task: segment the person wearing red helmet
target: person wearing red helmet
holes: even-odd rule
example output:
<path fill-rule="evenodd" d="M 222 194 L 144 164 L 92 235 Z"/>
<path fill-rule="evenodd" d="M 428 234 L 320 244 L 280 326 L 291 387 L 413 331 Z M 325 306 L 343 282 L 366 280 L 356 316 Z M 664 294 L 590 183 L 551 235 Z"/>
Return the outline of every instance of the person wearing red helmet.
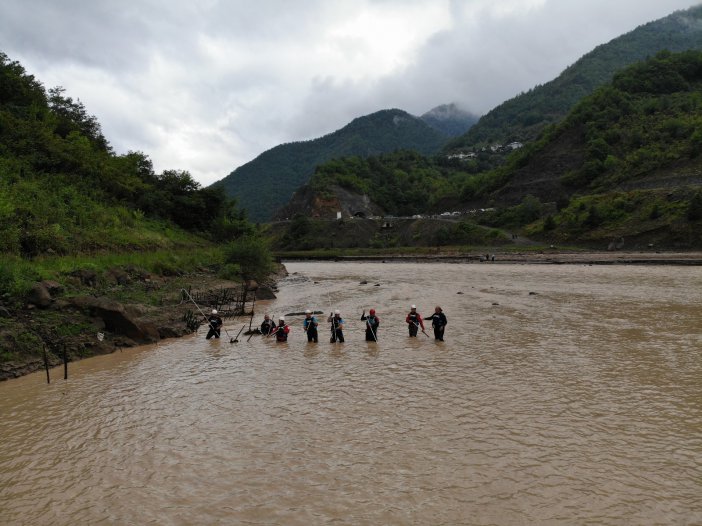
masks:
<path fill-rule="evenodd" d="M 380 321 L 376 314 L 375 309 L 370 309 L 368 317 L 365 314 L 365 309 L 362 314 L 361 320 L 366 322 L 366 335 L 365 337 L 366 341 L 373 341 L 377 342 L 378 333 L 378 329 Z"/>

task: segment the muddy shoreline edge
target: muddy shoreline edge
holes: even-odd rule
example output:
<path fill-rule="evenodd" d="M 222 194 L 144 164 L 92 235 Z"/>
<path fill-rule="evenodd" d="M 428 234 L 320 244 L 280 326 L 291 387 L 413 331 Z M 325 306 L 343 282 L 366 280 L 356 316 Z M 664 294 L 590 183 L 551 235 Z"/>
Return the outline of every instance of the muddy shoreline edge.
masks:
<path fill-rule="evenodd" d="M 321 261 L 346 262 L 430 262 L 496 264 L 566 264 L 611 265 L 617 264 L 630 265 L 672 265 L 697 266 L 702 265 L 702 252 L 562 252 L 556 251 L 550 252 L 493 252 L 486 254 L 452 254 L 448 253 L 404 255 L 400 254 L 388 255 L 353 255 L 331 256 L 312 254 L 308 256 L 298 254 L 287 257 L 281 254 L 280 259 L 283 263 L 288 262 Z"/>
<path fill-rule="evenodd" d="M 35 284 L 35 288 L 43 292 L 36 297 L 31 293 L 22 304 L 0 305 L 0 381 L 13 379 L 44 369 L 44 348 L 49 367 L 54 367 L 63 363 L 63 353 L 65 349 L 68 362 L 116 352 L 122 349 L 155 343 L 161 340 L 180 337 L 199 331 L 192 321 L 202 317 L 193 303 L 183 297 L 181 289 L 189 289 L 193 292 L 246 287 L 250 292 L 244 315 L 231 317 L 225 320 L 249 319 L 254 290 L 258 301 L 274 299 L 278 281 L 287 274 L 284 265 L 278 265 L 277 270 L 261 283 L 224 280 L 211 271 L 202 270 L 178 276 L 162 276 L 144 273 L 140 278 L 107 287 L 82 287 L 76 290 L 55 282 L 43 282 Z"/>

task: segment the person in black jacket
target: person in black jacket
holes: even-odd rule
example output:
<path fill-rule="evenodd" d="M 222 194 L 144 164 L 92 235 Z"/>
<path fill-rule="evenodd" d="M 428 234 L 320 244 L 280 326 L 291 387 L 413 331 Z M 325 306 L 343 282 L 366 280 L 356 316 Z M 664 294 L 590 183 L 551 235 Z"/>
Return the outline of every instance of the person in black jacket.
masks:
<path fill-rule="evenodd" d="M 303 328 L 307 335 L 308 342 L 318 342 L 318 322 L 315 316 L 313 316 L 312 311 L 308 309 L 305 312 L 305 317 L 303 320 Z"/>
<path fill-rule="evenodd" d="M 331 334 L 330 343 L 344 342 L 344 337 L 343 333 L 344 325 L 344 321 L 341 317 L 340 311 L 337 310 L 329 316 L 327 320 L 330 324 Z"/>
<path fill-rule="evenodd" d="M 435 312 L 430 316 L 425 318 L 426 321 L 432 320 L 432 326 L 434 330 L 435 340 L 443 341 L 444 331 L 447 324 L 447 319 L 440 306 L 435 306 Z"/>
<path fill-rule="evenodd" d="M 378 333 L 378 329 L 380 321 L 376 314 L 375 309 L 370 309 L 368 317 L 365 314 L 365 309 L 363 312 L 361 318 L 362 321 L 366 321 L 366 330 L 365 341 L 373 341 L 377 342 Z"/>
<path fill-rule="evenodd" d="M 209 330 L 206 336 L 207 341 L 213 337 L 213 336 L 218 339 L 220 336 L 220 330 L 223 324 L 222 318 L 218 314 L 216 309 L 212 309 L 211 314 L 207 319 Z"/>
<path fill-rule="evenodd" d="M 267 314 L 265 314 L 264 319 L 260 327 L 261 334 L 264 336 L 270 335 L 274 330 L 276 326 L 274 321 L 269 318 L 271 317 Z"/>

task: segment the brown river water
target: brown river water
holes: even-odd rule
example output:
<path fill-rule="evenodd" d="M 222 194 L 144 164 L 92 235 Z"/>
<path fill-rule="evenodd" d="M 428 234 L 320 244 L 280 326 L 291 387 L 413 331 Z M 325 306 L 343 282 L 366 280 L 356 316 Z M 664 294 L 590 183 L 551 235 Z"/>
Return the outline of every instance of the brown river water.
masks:
<path fill-rule="evenodd" d="M 43 372 L 0 384 L 0 523 L 36 525 L 109 524 L 433 524 L 702 524 L 702 271 L 699 267 L 400 263 L 290 263 L 277 300 L 257 304 L 257 324 L 266 310 L 275 316 L 306 309 L 340 308 L 346 321 L 346 343 L 330 344 L 325 324 L 318 344 L 306 343 L 300 316 L 286 317 L 293 327 L 288 343 L 279 344 L 254 335 L 250 342 L 205 341 L 204 333 L 70 364 L 68 382 L 56 368 L 48 386 Z M 404 318 L 412 302 L 426 316 L 439 303 L 449 319 L 444 343 L 423 336 L 408 338 Z M 360 315 L 363 308 L 375 307 L 381 319 L 378 343 L 366 343 Z M 232 337 L 247 320 L 242 319 L 225 324 Z"/>

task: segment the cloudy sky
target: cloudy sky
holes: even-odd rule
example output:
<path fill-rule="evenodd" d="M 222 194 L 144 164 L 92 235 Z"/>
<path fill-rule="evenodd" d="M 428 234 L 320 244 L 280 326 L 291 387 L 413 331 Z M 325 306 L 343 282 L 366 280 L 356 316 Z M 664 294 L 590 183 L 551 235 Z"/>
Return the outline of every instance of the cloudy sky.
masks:
<path fill-rule="evenodd" d="M 0 7 L 0 49 L 42 81 L 46 87 L 63 86 L 70 97 L 79 98 L 103 125 L 103 132 L 119 154 L 138 149 L 152 157 L 156 170 L 185 169 L 206 186 L 264 151 L 280 143 L 317 137 L 338 129 L 355 117 L 386 108 L 401 108 L 417 116 L 438 105 L 451 102 L 480 115 L 522 91 L 552 79 L 584 53 L 642 24 L 696 4 L 701 0 L 296 0 L 2 0 Z"/>

